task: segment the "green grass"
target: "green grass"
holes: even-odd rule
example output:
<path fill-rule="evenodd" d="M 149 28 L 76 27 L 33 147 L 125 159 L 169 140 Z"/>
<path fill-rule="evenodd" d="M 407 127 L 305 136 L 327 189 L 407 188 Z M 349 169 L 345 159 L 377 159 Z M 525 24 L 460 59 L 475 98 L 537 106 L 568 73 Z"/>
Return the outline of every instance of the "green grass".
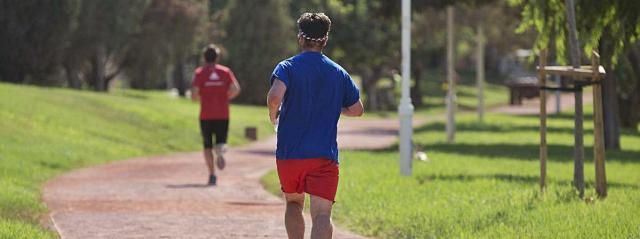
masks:
<path fill-rule="evenodd" d="M 398 152 L 394 149 L 364 152 L 342 152 L 341 157 L 341 179 L 334 212 L 334 216 L 338 223 L 358 233 L 378 238 L 640 238 L 640 135 L 636 132 L 624 132 L 622 138 L 623 150 L 607 152 L 607 175 L 610 195 L 604 200 L 596 199 L 594 187 L 594 170 L 592 158 L 592 128 L 589 114 L 586 121 L 585 154 L 586 199 L 580 199 L 571 185 L 573 174 L 573 121 L 571 115 L 560 115 L 549 118 L 549 159 L 547 176 L 548 190 L 540 194 L 538 186 L 539 165 L 538 158 L 538 118 L 534 116 L 513 116 L 489 114 L 484 125 L 476 124 L 474 115 L 461 115 L 457 124 L 458 131 L 455 144 L 447 144 L 443 123 L 434 123 L 416 129 L 414 141 L 429 154 L 429 162 L 414 161 L 412 177 L 399 177 Z M 276 174 L 272 172 L 264 177 L 263 181 L 271 192 L 279 193 Z"/>
<path fill-rule="evenodd" d="M 43 182 L 68 170 L 116 160 L 147 155 L 165 154 L 180 151 L 193 151 L 201 148 L 197 116 L 198 106 L 190 101 L 171 97 L 166 92 L 146 92 L 127 90 L 120 90 L 107 94 L 56 89 L 0 84 L 0 238 L 55 238 L 56 234 L 39 226 L 46 209 L 40 199 L 40 187 Z M 231 115 L 230 144 L 235 145 L 245 143 L 244 134 L 244 126 L 258 126 L 259 138 L 272 134 L 272 130 L 267 118 L 266 107 L 254 107 L 233 105 Z"/>

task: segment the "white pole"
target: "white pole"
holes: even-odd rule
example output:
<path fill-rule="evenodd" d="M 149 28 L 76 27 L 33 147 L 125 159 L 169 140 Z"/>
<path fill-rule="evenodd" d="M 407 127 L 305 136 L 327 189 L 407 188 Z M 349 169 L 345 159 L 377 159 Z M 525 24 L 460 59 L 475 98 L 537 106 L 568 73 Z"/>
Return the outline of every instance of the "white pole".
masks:
<path fill-rule="evenodd" d="M 410 62 L 411 58 L 410 54 L 411 42 L 411 18 L 411 0 L 402 0 L 402 84 L 402 93 L 399 107 L 400 125 L 399 138 L 400 136 L 400 142 L 399 146 L 400 150 L 400 166 L 401 174 L 405 176 L 410 176 L 412 173 L 412 119 L 414 108 L 411 101 L 410 94 Z"/>
<path fill-rule="evenodd" d="M 450 143 L 454 142 L 455 138 L 455 119 L 456 103 L 455 84 L 454 53 L 454 34 L 453 30 L 454 26 L 454 12 L 453 6 L 448 6 L 447 9 L 447 78 L 448 82 L 447 86 L 448 90 L 446 98 L 447 116 L 447 122 L 446 126 L 447 140 Z"/>
<path fill-rule="evenodd" d="M 481 23 L 478 24 L 477 41 L 477 56 L 476 63 L 477 85 L 477 90 L 478 104 L 477 108 L 478 114 L 478 118 L 480 123 L 484 123 L 484 84 L 485 80 L 484 61 L 484 35 L 483 28 Z"/>

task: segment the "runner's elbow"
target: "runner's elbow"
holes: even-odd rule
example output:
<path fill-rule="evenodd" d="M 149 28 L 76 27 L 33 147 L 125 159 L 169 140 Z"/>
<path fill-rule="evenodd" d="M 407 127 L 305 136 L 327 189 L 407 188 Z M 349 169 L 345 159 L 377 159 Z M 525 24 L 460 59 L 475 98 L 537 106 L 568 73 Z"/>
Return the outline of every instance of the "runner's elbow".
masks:
<path fill-rule="evenodd" d="M 282 97 L 278 95 L 274 94 L 269 94 L 267 98 L 267 102 L 268 106 L 279 106 L 282 100 Z"/>

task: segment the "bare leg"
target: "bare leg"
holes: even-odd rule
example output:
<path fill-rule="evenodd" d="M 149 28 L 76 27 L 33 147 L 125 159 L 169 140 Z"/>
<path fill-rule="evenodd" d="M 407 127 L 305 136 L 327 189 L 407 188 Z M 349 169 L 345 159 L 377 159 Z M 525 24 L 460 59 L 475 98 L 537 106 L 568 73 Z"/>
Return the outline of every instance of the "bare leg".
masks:
<path fill-rule="evenodd" d="M 285 221 L 285 225 L 289 239 L 303 239 L 304 237 L 305 224 L 303 216 L 304 200 L 304 194 L 292 193 L 291 194 L 285 193 L 286 204 Z"/>
<path fill-rule="evenodd" d="M 209 175 L 215 175 L 214 162 L 214 156 L 211 148 L 205 148 L 203 151 L 204 156 L 206 164 L 208 169 Z"/>
<path fill-rule="evenodd" d="M 331 214 L 333 202 L 331 201 L 317 196 L 311 195 L 311 212 L 312 222 L 311 239 L 331 239 L 333 232 L 333 226 L 331 220 Z"/>

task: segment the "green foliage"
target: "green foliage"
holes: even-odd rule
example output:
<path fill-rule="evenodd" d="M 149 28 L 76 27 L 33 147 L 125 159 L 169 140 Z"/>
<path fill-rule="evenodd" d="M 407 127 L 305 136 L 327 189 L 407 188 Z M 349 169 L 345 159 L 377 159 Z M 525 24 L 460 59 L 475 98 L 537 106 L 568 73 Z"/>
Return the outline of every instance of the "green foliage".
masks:
<path fill-rule="evenodd" d="M 511 116 L 495 114 L 487 115 L 485 124 L 478 124 L 474 115 L 464 115 L 458 120 L 456 143 L 447 144 L 444 123 L 438 122 L 417 128 L 413 139 L 419 148 L 429 155 L 429 162 L 413 161 L 414 176 L 404 177 L 399 175 L 398 154 L 395 147 L 387 150 L 358 152 L 341 152 L 340 183 L 333 215 L 338 223 L 361 234 L 378 238 L 634 238 L 640 236 L 640 204 L 636 203 L 640 195 L 640 134 L 632 132 L 624 132 L 622 139 L 627 147 L 620 151 L 607 152 L 607 172 L 609 195 L 606 199 L 595 199 L 594 174 L 590 142 L 593 142 L 590 111 L 586 109 L 585 134 L 586 152 L 585 173 L 587 184 L 586 200 L 581 200 L 571 185 L 573 174 L 573 116 L 565 114 L 550 117 L 548 138 L 550 160 L 547 166 L 548 190 L 544 193 L 539 193 L 538 182 L 539 167 L 538 156 L 538 126 L 539 120 L 537 116 Z M 270 192 L 279 193 L 276 173 L 272 172 L 262 180 L 273 182 L 267 185 Z"/>
<path fill-rule="evenodd" d="M 224 22 L 226 33 L 223 42 L 226 51 L 221 62 L 230 66 L 233 70 L 244 92 L 238 96 L 239 100 L 246 103 L 261 104 L 266 102 L 266 93 L 269 87 L 270 74 L 277 63 L 292 54 L 297 46 L 296 33 L 292 19 L 289 17 L 287 9 L 289 1 L 285 0 L 267 0 L 263 1 L 243 0 L 229 2 L 228 12 Z"/>
<path fill-rule="evenodd" d="M 12 82 L 23 82 L 39 84 L 49 84 L 53 81 L 51 75 L 55 73 L 56 68 L 62 60 L 69 35 L 72 29 L 75 18 L 78 13 L 80 2 L 79 0 L 46 1 L 34 0 L 15 1 L 9 0 L 0 0 L 0 38 L 2 42 L 0 46 L 0 78 Z"/>
<path fill-rule="evenodd" d="M 205 31 L 207 24 L 206 2 L 201 0 L 192 0 L 188 1 L 178 0 L 167 1 L 163 0 L 154 0 L 147 8 L 142 19 L 140 34 L 132 40 L 131 50 L 127 55 L 126 74 L 132 79 L 128 81 L 133 89 L 150 89 L 157 88 L 166 84 L 166 75 L 173 64 L 180 64 L 186 61 L 189 56 L 192 62 L 200 57 L 198 43 L 202 42 L 202 38 L 206 37 Z"/>
<path fill-rule="evenodd" d="M 78 24 L 71 37 L 65 64 L 67 68 L 67 78 L 80 73 L 86 76 L 84 80 L 91 89 L 99 91 L 108 91 L 110 82 L 120 73 L 126 56 L 131 46 L 133 36 L 140 31 L 141 20 L 150 0 L 131 1 L 125 0 L 113 0 L 109 1 L 81 1 L 81 6 L 79 14 L 76 20 Z"/>
<path fill-rule="evenodd" d="M 0 238 L 16 238 L 16 234 L 25 238 L 37 238 L 52 237 L 49 232 L 38 226 L 42 215 L 46 209 L 40 200 L 40 185 L 52 177 L 69 170 L 111 161 L 146 155 L 165 154 L 180 151 L 193 151 L 201 148 L 197 116 L 198 112 L 198 104 L 182 99 L 174 98 L 163 92 L 118 91 L 108 95 L 59 89 L 48 89 L 0 84 L 0 158 Z M 259 138 L 272 134 L 272 129 L 267 119 L 264 107 L 233 106 L 231 108 L 231 120 L 229 140 L 232 145 L 245 144 L 244 129 L 247 125 L 258 127 Z"/>
<path fill-rule="evenodd" d="M 610 51 L 600 55 L 606 57 L 603 61 L 610 62 L 615 66 L 627 47 L 637 41 L 640 34 L 640 5 L 634 0 L 601 1 L 597 0 L 582 0 L 576 2 L 576 19 L 579 39 L 583 44 L 585 55 L 591 55 L 591 51 L 600 48 L 604 45 L 608 46 L 604 51 Z M 522 32 L 533 27 L 539 34 L 535 45 L 536 51 L 549 46 L 550 41 L 554 40 L 559 63 L 566 64 L 566 53 L 568 49 L 565 8 L 563 0 L 538 1 L 534 0 L 509 0 L 514 5 L 523 6 L 522 21 L 518 30 Z"/>

